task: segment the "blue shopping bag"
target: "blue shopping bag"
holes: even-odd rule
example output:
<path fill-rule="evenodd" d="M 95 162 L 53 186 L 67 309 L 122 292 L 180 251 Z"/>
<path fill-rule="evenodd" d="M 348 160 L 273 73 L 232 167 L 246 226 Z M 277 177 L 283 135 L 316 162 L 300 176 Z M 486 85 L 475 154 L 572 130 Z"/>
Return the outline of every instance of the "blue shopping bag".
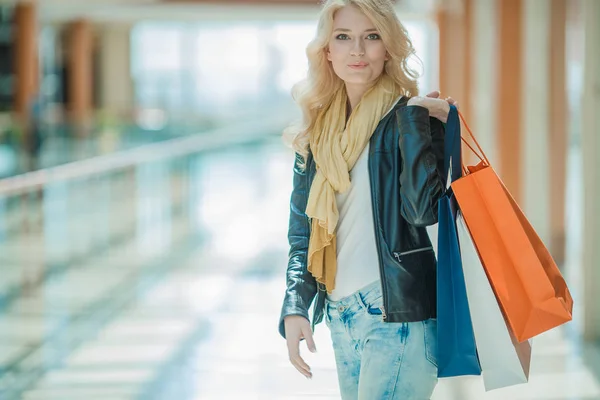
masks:
<path fill-rule="evenodd" d="M 437 318 L 438 340 L 438 378 L 468 375 L 481 375 L 481 369 L 478 357 L 467 296 L 456 225 L 456 219 L 457 203 L 450 188 L 438 202 L 438 251 L 437 274 Z M 445 139 L 444 171 L 443 176 L 446 182 L 449 175 L 451 183 L 461 177 L 461 149 L 460 122 L 457 109 L 452 105 L 446 126 Z"/>

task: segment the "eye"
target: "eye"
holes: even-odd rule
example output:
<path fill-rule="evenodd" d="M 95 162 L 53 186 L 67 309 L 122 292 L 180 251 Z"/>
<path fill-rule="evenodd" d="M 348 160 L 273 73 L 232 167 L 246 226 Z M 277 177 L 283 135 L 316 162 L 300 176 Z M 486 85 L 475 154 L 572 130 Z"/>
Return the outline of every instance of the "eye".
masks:
<path fill-rule="evenodd" d="M 349 38 L 347 34 L 340 34 L 336 36 L 336 39 L 339 40 L 347 40 Z"/>
<path fill-rule="evenodd" d="M 381 39 L 380 35 L 378 34 L 372 33 L 374 34 L 370 34 L 366 37 L 370 40 L 377 40 Z"/>

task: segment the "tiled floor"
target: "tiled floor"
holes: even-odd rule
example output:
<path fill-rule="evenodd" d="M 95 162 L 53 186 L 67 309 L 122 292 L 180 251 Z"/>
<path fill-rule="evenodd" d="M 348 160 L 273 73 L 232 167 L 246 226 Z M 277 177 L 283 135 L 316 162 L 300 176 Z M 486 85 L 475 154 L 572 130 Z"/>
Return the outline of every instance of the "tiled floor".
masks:
<path fill-rule="evenodd" d="M 203 228 L 202 239 L 186 237 L 186 223 L 173 219 L 171 232 L 184 232 L 163 252 L 147 253 L 138 241 L 125 242 L 55 277 L 39 288 L 27 292 L 0 315 L 0 399 L 53 400 L 268 400 L 339 399 L 333 354 L 327 328 L 320 324 L 314 333 L 319 353 L 301 352 L 314 371 L 313 380 L 304 379 L 288 362 L 286 346 L 276 329 L 284 288 L 287 251 L 286 236 L 292 157 L 276 143 L 268 146 L 234 150 L 206 157 L 198 183 L 200 200 L 191 215 Z M 434 400 L 600 400 L 600 350 L 590 345 L 583 345 L 576 338 L 573 325 L 546 333 L 535 340 L 531 379 L 527 385 L 485 393 L 480 377 L 442 380 L 436 390 Z M 12 267 L 13 279 L 18 279 L 20 268 Z"/>

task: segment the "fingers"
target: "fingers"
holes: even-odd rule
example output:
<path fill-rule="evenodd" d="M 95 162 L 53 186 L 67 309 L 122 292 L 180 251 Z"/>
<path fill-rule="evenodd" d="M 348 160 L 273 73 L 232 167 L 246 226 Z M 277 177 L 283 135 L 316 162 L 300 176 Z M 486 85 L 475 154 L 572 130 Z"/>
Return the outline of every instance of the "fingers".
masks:
<path fill-rule="evenodd" d="M 310 327 L 306 326 L 302 330 L 303 337 L 305 338 L 308 349 L 313 353 L 316 353 L 317 351 L 313 336 Z"/>
<path fill-rule="evenodd" d="M 440 92 L 436 90 L 437 91 L 433 91 L 427 94 L 426 97 L 433 98 L 439 98 L 440 96 Z M 449 103 L 447 104 L 454 105 L 458 108 L 458 102 L 451 97 L 445 97 L 447 98 L 443 99 Z"/>
<path fill-rule="evenodd" d="M 453 105 L 454 105 L 458 110 L 459 106 L 458 102 L 451 97 L 447 97 L 444 99 L 448 104 Z M 436 99 L 440 97 L 440 92 L 438 91 L 432 91 L 426 95 L 426 97 L 431 98 L 436 98 Z"/>
<path fill-rule="evenodd" d="M 288 347 L 289 359 L 293 366 L 303 375 L 308 378 L 312 378 L 312 373 L 310 368 L 300 356 L 299 351 L 299 338 L 297 339 L 288 339 Z"/>
<path fill-rule="evenodd" d="M 312 373 L 310 368 L 298 354 L 297 356 L 293 358 L 289 358 L 293 366 L 303 375 L 308 379 L 312 379 Z"/>
<path fill-rule="evenodd" d="M 306 339 L 307 345 L 311 352 L 316 352 L 316 348 L 313 337 L 311 328 L 309 322 L 305 317 L 299 316 L 289 316 L 285 318 L 286 338 L 290 362 L 301 374 L 310 379 L 312 378 L 312 374 L 311 369 L 302 358 L 299 350 L 300 342 L 302 338 Z"/>
<path fill-rule="evenodd" d="M 299 346 L 301 337 L 309 338 L 306 343 L 311 351 L 316 350 L 312 336 L 312 332 L 307 333 L 309 334 L 304 333 L 305 329 L 301 328 L 299 333 L 294 334 L 290 334 L 287 338 L 287 343 L 289 359 L 293 366 L 303 375 L 308 378 L 312 378 L 312 374 L 310 366 L 304 361 L 300 355 Z M 308 328 L 310 332 L 310 325 Z"/>
<path fill-rule="evenodd" d="M 453 105 L 458 109 L 459 107 L 458 102 L 451 97 L 447 97 L 445 100 L 449 103 L 447 104 Z"/>

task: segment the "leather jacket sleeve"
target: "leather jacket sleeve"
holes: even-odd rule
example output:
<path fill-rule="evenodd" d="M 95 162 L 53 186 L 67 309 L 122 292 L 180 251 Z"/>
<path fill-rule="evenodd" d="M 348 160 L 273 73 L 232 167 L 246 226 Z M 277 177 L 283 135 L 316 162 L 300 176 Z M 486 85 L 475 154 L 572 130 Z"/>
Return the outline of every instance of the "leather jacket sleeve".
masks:
<path fill-rule="evenodd" d="M 444 128 L 441 122 L 434 118 L 430 118 L 428 109 L 420 106 L 404 106 L 397 111 L 397 119 L 399 130 L 399 144 L 402 161 L 400 179 L 401 214 L 409 224 L 420 227 L 432 225 L 438 222 L 438 201 L 445 191 L 445 185 L 439 169 L 443 163 L 443 144 Z M 440 159 L 442 164 L 438 164 Z"/>
<path fill-rule="evenodd" d="M 297 153 L 294 166 L 293 187 L 290 203 L 290 214 L 288 234 L 288 240 L 290 245 L 289 258 L 287 270 L 287 286 L 279 323 L 279 332 L 285 338 L 284 317 L 291 315 L 300 315 L 309 319 L 308 310 L 317 292 L 317 282 L 307 268 L 307 257 L 310 232 L 309 220 L 305 213 L 308 198 L 307 177 L 307 168 L 301 169 L 299 165 L 304 159 Z"/>

